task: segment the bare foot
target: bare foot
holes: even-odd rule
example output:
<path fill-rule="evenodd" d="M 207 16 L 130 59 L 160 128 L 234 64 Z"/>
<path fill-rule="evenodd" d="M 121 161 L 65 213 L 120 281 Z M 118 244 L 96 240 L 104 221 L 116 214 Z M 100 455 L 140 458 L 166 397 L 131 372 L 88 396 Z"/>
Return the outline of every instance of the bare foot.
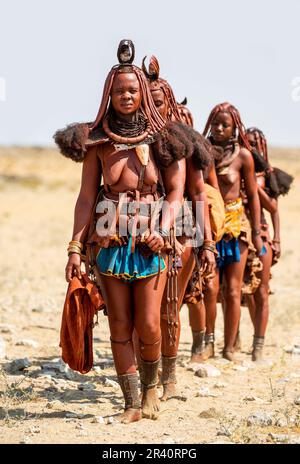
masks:
<path fill-rule="evenodd" d="M 195 354 L 194 352 L 191 356 L 191 359 L 189 361 L 190 364 L 195 363 L 202 363 L 205 359 L 203 357 L 203 353 Z"/>
<path fill-rule="evenodd" d="M 234 342 L 234 347 L 233 347 L 235 352 L 237 352 L 241 351 L 242 347 L 241 346 L 241 340 L 239 332 L 236 337 L 235 344 Z"/>
<path fill-rule="evenodd" d="M 158 392 L 156 387 L 153 387 L 148 389 L 144 388 L 142 398 L 142 417 L 154 420 L 158 419 L 158 415 L 160 407 L 160 401 L 158 396 Z"/>
<path fill-rule="evenodd" d="M 222 354 L 223 358 L 224 358 L 230 361 L 235 362 L 236 362 L 236 359 L 234 354 L 234 350 L 232 349 L 228 350 L 230 349 L 224 349 Z"/>
<path fill-rule="evenodd" d="M 142 419 L 142 414 L 141 409 L 138 409 L 130 408 L 126 410 L 123 413 L 118 416 L 117 415 L 116 421 L 121 422 L 119 423 L 127 424 L 138 421 Z"/>
<path fill-rule="evenodd" d="M 252 361 L 254 362 L 261 361 L 263 357 L 263 353 L 261 348 L 254 348 L 252 352 Z"/>
<path fill-rule="evenodd" d="M 192 363 L 200 363 L 207 360 L 208 359 L 214 357 L 214 344 L 212 343 L 208 343 L 204 348 L 202 352 L 197 354 L 195 353 L 193 353 L 189 362 Z"/>
<path fill-rule="evenodd" d="M 172 382 L 169 383 L 164 385 L 163 386 L 163 394 L 160 400 L 165 402 L 166 401 L 171 398 L 176 396 L 176 384 Z"/>

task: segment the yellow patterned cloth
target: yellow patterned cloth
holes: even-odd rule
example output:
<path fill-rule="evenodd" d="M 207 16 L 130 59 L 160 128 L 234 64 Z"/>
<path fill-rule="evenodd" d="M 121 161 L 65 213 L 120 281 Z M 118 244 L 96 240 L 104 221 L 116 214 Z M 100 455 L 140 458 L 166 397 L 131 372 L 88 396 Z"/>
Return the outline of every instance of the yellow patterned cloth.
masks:
<path fill-rule="evenodd" d="M 222 238 L 224 234 L 225 220 L 225 211 L 224 202 L 222 197 L 219 191 L 210 185 L 205 182 L 205 188 L 209 209 L 210 223 L 211 227 L 212 237 L 215 242 L 219 242 Z"/>
<path fill-rule="evenodd" d="M 225 203 L 225 229 L 223 238 L 227 241 L 231 240 L 233 238 L 237 238 L 240 236 L 244 210 L 242 200 L 240 197 L 235 200 L 227 203 Z"/>

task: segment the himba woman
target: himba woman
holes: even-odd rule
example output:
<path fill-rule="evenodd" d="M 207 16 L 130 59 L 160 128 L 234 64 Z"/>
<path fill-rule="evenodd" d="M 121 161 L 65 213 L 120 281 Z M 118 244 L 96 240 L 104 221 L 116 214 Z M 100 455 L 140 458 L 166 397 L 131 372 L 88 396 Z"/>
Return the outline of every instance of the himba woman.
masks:
<path fill-rule="evenodd" d="M 183 302 L 186 303 L 189 309 L 189 322 L 191 327 L 193 340 L 191 351 L 191 363 L 197 363 L 205 361 L 211 357 L 214 357 L 214 337 L 216 314 L 216 306 L 215 302 L 218 294 L 219 284 L 219 276 L 215 272 L 203 275 L 202 284 L 203 293 L 199 291 L 199 280 L 197 276 L 196 266 L 187 287 Z M 205 191 L 209 207 L 209 216 L 211 228 L 211 239 L 217 243 L 222 237 L 222 233 L 224 226 L 225 213 L 224 208 L 224 203 L 220 191 L 213 161 L 210 166 L 206 171 L 204 176 L 205 186 Z M 193 127 L 193 118 L 191 113 L 186 106 L 187 101 L 185 98 L 182 103 L 178 104 L 179 111 L 182 122 Z M 187 171 L 187 183 L 188 179 L 189 170 Z"/>
<path fill-rule="evenodd" d="M 255 165 L 256 175 L 258 186 L 258 191 L 261 208 L 261 223 L 260 227 L 261 231 L 260 235 L 266 249 L 266 253 L 260 257 L 263 266 L 261 271 L 257 276 L 260 282 L 253 294 L 245 295 L 254 328 L 254 332 L 252 354 L 252 361 L 259 361 L 262 357 L 265 335 L 269 314 L 269 283 L 271 275 L 271 266 L 279 260 L 281 252 L 280 243 L 280 223 L 278 205 L 278 197 L 282 194 L 288 193 L 293 178 L 278 168 L 272 168 L 269 162 L 268 156 L 267 141 L 262 131 L 255 127 L 252 127 L 246 130 L 246 136 L 251 147 Z M 273 239 L 271 239 L 269 228 L 265 215 L 265 210 L 270 213 L 274 232 Z"/>
<path fill-rule="evenodd" d="M 164 390 L 162 400 L 166 400 L 176 394 L 176 362 L 181 329 L 179 313 L 178 309 L 181 307 L 187 286 L 195 267 L 195 258 L 199 263 L 197 278 L 201 280 L 200 267 L 205 275 L 211 275 L 215 267 L 215 244 L 212 239 L 210 226 L 208 206 L 205 189 L 203 171 L 208 172 L 212 160 L 209 153 L 210 145 L 198 135 L 199 142 L 202 146 L 202 151 L 194 152 L 192 157 L 187 159 L 187 171 L 185 191 L 187 199 L 192 201 L 193 211 L 195 215 L 197 202 L 201 202 L 204 206 L 204 220 L 203 229 L 204 240 L 202 246 L 193 251 L 189 245 L 178 249 L 181 263 L 178 269 L 178 287 L 179 291 L 175 314 L 170 314 L 170 309 L 167 300 L 168 296 L 166 290 L 163 300 L 161 314 L 162 342 L 162 372 L 161 381 Z M 174 121 L 180 121 L 185 125 L 181 128 L 188 133 L 192 130 L 186 125 L 192 123 L 192 118 L 187 108 L 177 104 L 173 91 L 169 83 L 159 76 L 159 64 L 157 58 L 152 56 L 149 63 L 148 71 L 143 60 L 143 69 L 149 80 L 151 93 L 155 104 L 161 115 L 165 120 Z M 175 322 L 172 332 L 170 328 L 171 322 Z M 184 236 L 178 239 L 184 245 Z"/>
<path fill-rule="evenodd" d="M 92 125 L 72 125 L 56 133 L 55 138 L 63 154 L 83 163 L 81 187 L 75 208 L 73 236 L 69 246 L 69 257 L 66 269 L 66 279 L 69 283 L 73 275 L 81 276 L 81 250 L 86 246 L 92 260 L 92 245 L 97 242 L 96 267 L 94 271 L 98 275 L 107 310 L 110 330 L 112 351 L 119 382 L 125 399 L 125 410 L 118 420 L 125 423 L 137 421 L 142 417 L 157 418 L 159 403 L 156 386 L 161 349 L 160 309 L 167 276 L 164 249 L 167 236 L 173 224 L 177 211 L 176 206 L 182 204 L 185 181 L 185 160 L 178 161 L 190 148 L 191 142 L 183 138 L 174 137 L 175 131 L 173 127 L 173 140 L 166 128 L 162 132 L 165 122 L 154 105 L 145 76 L 141 69 L 133 65 L 134 49 L 132 41 L 121 41 L 118 51 L 119 64 L 113 67 L 106 78 L 102 100 L 96 120 Z M 132 338 L 134 328 L 138 334 L 140 347 L 142 368 L 140 374 L 142 394 L 140 399 Z M 162 183 L 169 208 L 160 214 L 158 229 L 153 222 L 153 216 L 149 211 L 150 205 L 155 207 L 162 196 Z M 93 208 L 100 190 L 100 211 L 96 219 L 96 231 L 91 235 L 87 233 Z M 114 211 L 113 219 L 108 228 L 101 221 L 106 215 L 108 210 Z M 126 234 L 121 233 L 121 220 L 126 227 Z M 104 186 L 99 188 L 102 175 Z M 142 233 L 142 227 L 145 222 L 147 227 Z M 106 210 L 101 209 L 103 202 L 106 206 Z M 124 210 L 127 201 L 130 207 Z"/>
<path fill-rule="evenodd" d="M 203 295 L 199 288 L 199 278 L 196 266 L 188 284 L 183 300 L 189 308 L 189 320 L 192 332 L 193 340 L 191 352 L 191 362 L 200 362 L 214 356 L 214 335 L 216 315 L 216 301 L 219 287 L 218 283 L 219 275 L 211 271 L 212 267 L 208 267 L 201 285 L 203 284 Z M 224 221 L 224 212 L 223 201 L 219 191 L 218 182 L 213 162 L 204 172 L 204 185 L 201 177 L 203 172 L 194 166 L 189 159 L 187 167 L 187 186 L 190 190 L 187 195 L 192 199 L 195 193 L 195 201 L 205 201 L 207 195 L 210 211 L 209 217 L 212 227 L 211 232 L 206 215 L 204 223 L 204 237 L 208 244 L 210 240 L 217 241 L 221 239 L 220 233 L 223 229 Z M 186 98 L 182 103 L 175 105 L 176 101 L 172 89 L 166 80 L 159 78 L 159 66 L 156 57 L 151 57 L 149 65 L 149 69 L 146 73 L 151 82 L 150 87 L 154 101 L 161 115 L 166 119 L 177 120 L 179 115 L 180 121 L 189 126 L 193 127 L 193 117 L 186 105 Z M 200 253 L 201 259 L 205 258 L 205 253 Z"/>
<path fill-rule="evenodd" d="M 219 186 L 225 205 L 225 232 L 221 241 L 216 244 L 219 254 L 217 261 L 218 270 L 222 273 L 223 285 L 224 319 L 224 342 L 223 357 L 229 360 L 234 361 L 234 346 L 239 326 L 241 289 L 248 251 L 248 245 L 246 241 L 247 231 L 249 234 L 249 227 L 244 228 L 243 219 L 243 206 L 240 192 L 243 181 L 248 200 L 248 204 L 252 229 L 252 241 L 259 255 L 263 250 L 263 245 L 261 237 L 260 218 L 260 205 L 254 167 L 254 163 L 239 112 L 231 103 L 222 103 L 213 108 L 206 124 L 203 135 L 208 136 L 211 142 L 215 147 L 215 164 Z"/>

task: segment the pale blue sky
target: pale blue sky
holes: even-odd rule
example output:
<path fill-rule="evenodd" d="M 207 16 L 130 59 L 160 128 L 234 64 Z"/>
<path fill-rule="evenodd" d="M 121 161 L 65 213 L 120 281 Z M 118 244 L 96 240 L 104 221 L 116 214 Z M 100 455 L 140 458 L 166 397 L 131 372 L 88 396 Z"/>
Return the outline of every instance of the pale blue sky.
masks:
<path fill-rule="evenodd" d="M 54 131 L 69 122 L 93 120 L 97 113 L 105 77 L 112 66 L 117 63 L 116 50 L 120 39 L 131 38 L 136 46 L 136 64 L 140 65 L 143 55 L 156 54 L 161 66 L 161 75 L 171 83 L 178 101 L 186 95 L 198 130 L 202 131 L 209 113 L 214 105 L 223 101 L 230 101 L 238 107 L 246 126 L 256 125 L 264 131 L 271 145 L 300 146 L 300 0 L 213 0 L 158 0 L 146 1 L 115 0 L 109 1 L 83 0 L 0 0 L 1 10 L 0 44 L 0 81 L 2 88 L 0 99 L 0 144 L 51 144 Z M 3 102 L 3 79 L 5 83 L 6 96 Z"/>

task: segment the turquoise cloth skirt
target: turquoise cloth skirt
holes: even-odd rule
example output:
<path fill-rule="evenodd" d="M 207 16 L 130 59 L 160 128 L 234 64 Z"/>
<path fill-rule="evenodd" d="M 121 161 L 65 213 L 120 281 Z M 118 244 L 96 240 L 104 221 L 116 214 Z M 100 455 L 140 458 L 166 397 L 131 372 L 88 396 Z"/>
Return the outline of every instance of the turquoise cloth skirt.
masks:
<path fill-rule="evenodd" d="M 222 268 L 227 265 L 236 262 L 240 262 L 240 257 L 239 238 L 232 238 L 231 240 L 227 241 L 223 239 L 216 243 L 216 248 L 218 252 L 217 263 L 217 268 Z M 265 246 L 263 244 L 263 247 L 259 255 L 259 256 L 263 256 L 267 251 Z"/>
<path fill-rule="evenodd" d="M 221 268 L 225 266 L 234 262 L 239 262 L 240 260 L 240 254 L 239 243 L 238 238 L 232 238 L 231 240 L 227 241 L 223 239 L 216 243 L 216 248 L 218 252 L 217 263 L 217 268 Z"/>
<path fill-rule="evenodd" d="M 154 253 L 149 257 L 144 257 L 136 245 L 135 250 L 132 254 L 131 249 L 132 238 L 130 237 L 127 245 L 106 248 L 102 248 L 99 252 L 96 259 L 97 265 L 100 273 L 106 275 L 118 278 L 127 282 L 132 282 L 136 280 L 152 276 L 158 274 L 159 270 L 159 258 L 160 262 L 161 271 L 165 270 L 166 266 L 163 258 L 158 256 L 158 254 Z"/>

